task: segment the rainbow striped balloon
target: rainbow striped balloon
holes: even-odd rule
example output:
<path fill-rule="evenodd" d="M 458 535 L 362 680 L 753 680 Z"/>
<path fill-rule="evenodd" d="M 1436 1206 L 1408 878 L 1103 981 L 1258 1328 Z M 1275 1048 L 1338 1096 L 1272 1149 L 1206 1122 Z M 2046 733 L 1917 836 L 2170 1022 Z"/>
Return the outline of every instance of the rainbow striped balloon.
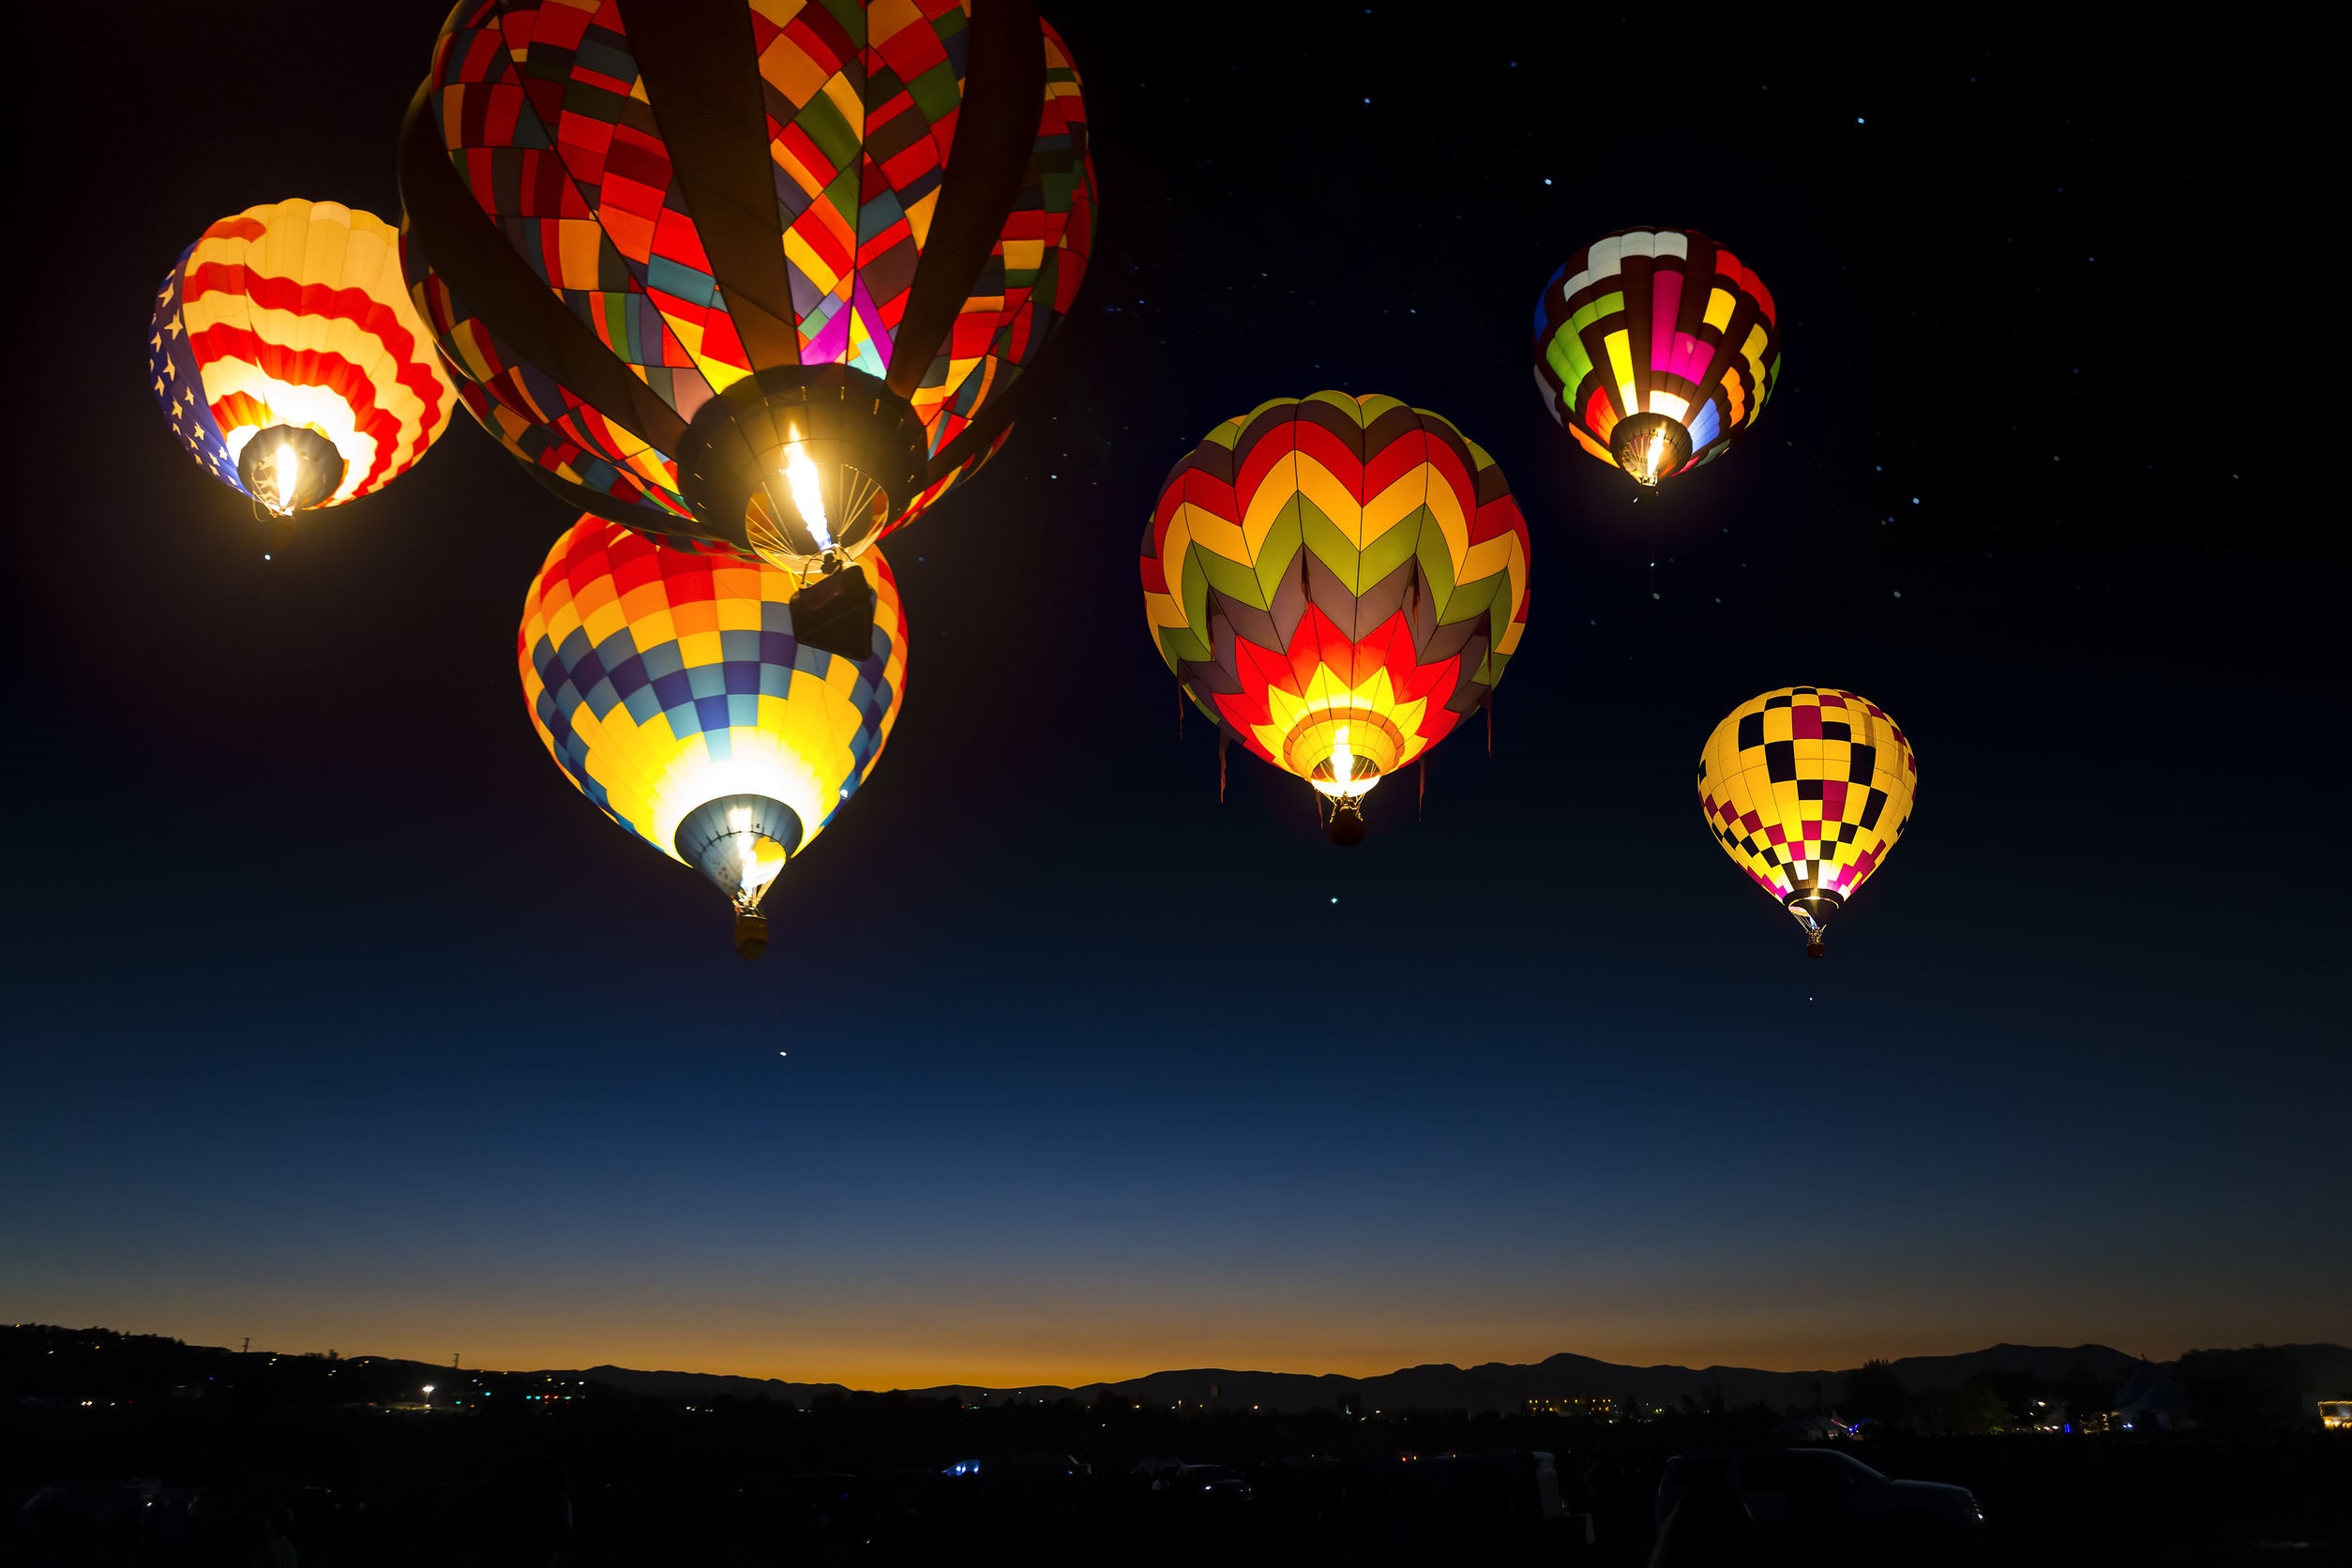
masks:
<path fill-rule="evenodd" d="M 1773 298 L 1753 270 L 1697 231 L 1633 229 L 1606 236 L 1575 254 L 1556 271 L 1538 300 L 1533 325 L 1534 374 L 1548 410 L 1586 450 L 1648 486 L 1711 460 L 1758 417 L 1779 378 L 1780 354 Z"/>
<path fill-rule="evenodd" d="M 414 464 L 447 427 L 456 395 L 404 287 L 397 229 L 366 212 L 333 204 L 294 200 L 257 206 L 214 223 L 186 250 L 158 291 L 151 327 L 150 368 L 154 392 L 184 446 L 215 478 L 282 513 L 345 503 L 379 489 Z"/>

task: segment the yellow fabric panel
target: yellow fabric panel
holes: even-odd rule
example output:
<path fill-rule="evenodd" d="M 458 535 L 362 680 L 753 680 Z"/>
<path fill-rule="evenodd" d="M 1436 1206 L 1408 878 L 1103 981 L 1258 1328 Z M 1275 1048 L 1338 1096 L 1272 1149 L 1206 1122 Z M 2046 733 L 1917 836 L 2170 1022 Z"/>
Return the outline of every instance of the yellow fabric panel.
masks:
<path fill-rule="evenodd" d="M 1750 384 L 1761 390 L 1765 384 L 1765 369 L 1762 355 L 1770 340 L 1763 324 L 1754 324 L 1741 351 L 1748 366 Z"/>
<path fill-rule="evenodd" d="M 1525 597 L 1528 570 L 1525 549 L 1515 532 L 1498 535 L 1464 550 L 1457 545 L 1467 540 L 1466 527 L 1459 542 L 1449 533 L 1449 544 L 1456 546 L 1454 551 L 1455 582 L 1480 581 L 1500 569 L 1508 574 L 1514 606 Z M 1521 624 L 1514 620 L 1512 626 L 1515 628 Z M 1444 490 L 1448 487 L 1438 486 L 1432 490 Z"/>
<path fill-rule="evenodd" d="M 1276 508 L 1253 508 L 1253 516 L 1239 526 L 1205 508 L 1187 502 L 1180 505 L 1168 531 L 1169 559 L 1181 561 L 1184 548 L 1195 546 L 1208 552 L 1230 560 L 1255 563 L 1257 544 L 1261 543 Z M 1264 509 L 1267 515 L 1259 521 L 1254 513 Z M 1176 544 L 1181 535 L 1183 546 Z"/>
<path fill-rule="evenodd" d="M 1823 886 L 1848 896 L 1882 865 L 1911 812 L 1917 776 L 1916 756 L 1892 718 L 1871 714 L 1865 698 L 1835 688 L 1790 688 L 1763 693 L 1736 709 L 1718 725 L 1701 752 L 1700 801 L 1727 802 L 1742 821 L 1730 824 L 1734 838 L 1754 841 L 1755 851 L 1722 841 L 1722 817 L 1710 813 L 1708 829 L 1732 858 L 1785 898 L 1796 889 L 1791 863 L 1821 863 Z M 1817 704 L 1824 723 L 1847 723 L 1852 738 L 1793 739 L 1797 703 Z M 1854 746 L 1876 747 L 1870 784 L 1849 782 Z M 1793 776 L 1772 780 L 1766 746 L 1787 743 Z M 1738 744 L 1741 721 L 1761 714 L 1761 743 L 1744 749 Z M 1886 795 L 1875 828 L 1862 828 L 1871 788 Z M 1842 841 L 1840 828 L 1849 822 L 1859 829 L 1852 842 Z M 1828 797 L 1842 784 L 1842 809 Z M 1874 857 L 1866 872 L 1858 865 L 1864 852 Z M 1788 699 L 1788 706 L 1768 706 L 1774 699 Z M 1805 837 L 1804 828 L 1817 825 L 1816 837 Z M 1774 828 L 1783 836 L 1778 845 L 1771 840 Z M 1842 698 L 1843 707 L 1820 701 Z"/>
<path fill-rule="evenodd" d="M 558 288 L 592 292 L 598 288 L 598 266 L 602 230 L 595 220 L 583 219 L 558 220 L 560 279 L 556 279 Z"/>
<path fill-rule="evenodd" d="M 864 103 L 857 88 L 845 74 L 837 72 L 828 78 L 822 90 L 827 100 L 847 124 L 852 133 L 862 141 L 864 137 Z M 895 25 L 884 31 L 874 29 L 870 23 L 887 8 L 885 4 L 877 4 L 869 9 L 869 36 L 891 37 L 898 28 Z M 912 5 L 901 5 L 909 19 L 916 18 Z"/>
<path fill-rule="evenodd" d="M 1349 487 L 1321 464 L 1302 453 L 1284 460 L 1293 469 L 1296 491 L 1314 504 L 1360 550 L 1363 544 L 1361 510 Z M 1279 464 L 1252 498 L 1252 516 L 1271 506 L 1277 510 L 1288 502 L 1288 496 L 1280 493 L 1276 478 L 1280 472 Z"/>
<path fill-rule="evenodd" d="M 1642 405 L 1636 391 L 1630 354 L 1630 339 L 1627 331 L 1621 329 L 1607 334 L 1605 339 L 1605 346 L 1619 392 L 1621 407 L 1628 415 L 1642 412 Z"/>

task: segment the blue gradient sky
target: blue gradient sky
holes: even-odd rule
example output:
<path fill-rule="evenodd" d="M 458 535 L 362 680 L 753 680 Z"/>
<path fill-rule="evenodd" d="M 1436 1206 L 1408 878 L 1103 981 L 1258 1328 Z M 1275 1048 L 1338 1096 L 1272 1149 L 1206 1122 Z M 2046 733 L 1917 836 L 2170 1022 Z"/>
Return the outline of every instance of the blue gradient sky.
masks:
<path fill-rule="evenodd" d="M 2158 1356 L 2199 1345 L 2352 1338 L 2352 1222 L 2342 1196 L 2345 917 L 2313 839 L 2344 761 L 2325 602 L 2287 479 L 2250 495 L 2232 450 L 2145 417 L 2177 234 L 2241 219 L 2255 197 L 2149 102 L 1989 55 L 1694 78 L 1748 129 L 1735 158 L 1703 120 L 1665 132 L 1642 209 L 1590 152 L 1628 121 L 1639 83 L 1567 99 L 1480 40 L 1429 40 L 1407 21 L 1306 12 L 1231 61 L 1229 18 L 1176 41 L 1071 7 L 1105 184 L 1101 256 L 1000 460 L 894 546 L 912 643 L 906 715 L 869 786 L 777 893 L 777 948 L 740 965 L 711 890 L 609 825 L 562 781 L 527 726 L 511 657 L 521 591 L 567 516 L 463 422 L 391 493 L 319 522 L 280 560 L 170 444 L 137 376 L 152 281 L 211 217 L 294 192 L 392 207 L 389 139 L 437 17 L 370 17 L 366 38 L 310 37 L 283 115 L 320 133 L 157 159 L 181 110 L 117 96 L 71 108 L 41 196 L 85 226 L 83 257 L 26 331 L 52 381 L 12 390 L 18 472 L 53 473 L 61 452 L 105 482 L 13 510 L 8 746 L 0 1317 L 511 1366 L 617 1363 L 885 1384 L 1089 1380 L 1197 1364 L 1354 1373 L 1550 1354 L 1804 1368 L 2011 1341 L 2100 1341 Z M 1531 628 L 1500 696 L 1492 761 L 1473 727 L 1435 753 L 1419 823 L 1408 777 L 1377 793 L 1364 849 L 1331 850 L 1296 786 L 1238 754 L 1221 807 L 1207 726 L 1186 725 L 1141 627 L 1135 542 L 1166 466 L 1217 418 L 1321 385 L 1392 392 L 1445 412 L 1503 463 L 1535 537 Z M 1756 436 L 1646 518 L 1544 417 L 1523 364 L 1526 307 L 1560 256 L 1606 230 L 1660 219 L 1708 228 L 1761 270 L 1783 304 L 1789 376 Z M 1915 826 L 1815 963 L 1699 827 L 1690 769 L 1714 720 L 1753 691 L 1796 681 L 1851 686 L 1897 714 L 1922 758 Z M 154 22 L 156 53 L 225 71 L 246 35 L 175 16 Z M 96 40 L 52 39 L 64 81 L 103 75 Z"/>

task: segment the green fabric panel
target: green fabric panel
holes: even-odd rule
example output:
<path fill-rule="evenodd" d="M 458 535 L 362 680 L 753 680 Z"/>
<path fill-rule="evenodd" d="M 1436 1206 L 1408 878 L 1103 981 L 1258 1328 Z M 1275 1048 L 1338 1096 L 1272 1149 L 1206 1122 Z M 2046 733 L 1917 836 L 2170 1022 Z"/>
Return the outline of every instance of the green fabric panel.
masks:
<path fill-rule="evenodd" d="M 1207 597 L 1209 585 L 1199 563 L 1197 552 L 1187 550 L 1171 590 L 1186 621 L 1181 627 L 1158 627 L 1156 638 L 1164 658 L 1173 666 L 1178 658 L 1205 661 L 1214 655 L 1208 635 Z"/>
<path fill-rule="evenodd" d="M 1343 393 L 1326 390 L 1311 394 L 1309 398 L 1301 400 L 1326 404 L 1343 413 L 1352 421 L 1360 426 L 1367 425 L 1376 413 L 1374 409 L 1358 404 L 1354 398 Z M 1401 406 L 1395 399 L 1374 399 L 1374 402 L 1389 407 Z"/>
<path fill-rule="evenodd" d="M 1279 512 L 1260 543 L 1253 570 L 1258 596 L 1252 601 L 1257 608 L 1270 608 L 1285 575 L 1292 570 L 1303 541 L 1304 521 L 1301 508 L 1312 509 L 1303 497 L 1293 495 Z"/>
<path fill-rule="evenodd" d="M 1434 517 L 1425 505 L 1419 507 L 1359 552 L 1361 584 L 1356 591 L 1360 593 L 1384 579 L 1415 554 L 1423 535 L 1437 528 Z"/>
<path fill-rule="evenodd" d="M 1416 549 L 1426 591 L 1440 624 L 1455 618 L 1448 611 L 1456 589 L 1450 544 L 1435 517 L 1425 510 L 1425 519 L 1416 542 Z"/>
<path fill-rule="evenodd" d="M 1303 495 L 1294 502 L 1301 513 L 1303 545 L 1337 576 L 1348 593 L 1361 595 L 1364 585 L 1364 562 L 1361 554 L 1339 527 Z"/>
<path fill-rule="evenodd" d="M 1202 549 L 1188 551 L 1187 575 L 1187 620 L 1205 627 L 1207 622 L 1206 591 L 1212 588 L 1255 609 L 1268 609 L 1265 592 L 1255 570 L 1247 564 L 1232 561 Z M 1197 614 L 1189 600 L 1190 572 L 1197 562 L 1203 576 L 1203 596 Z"/>
<path fill-rule="evenodd" d="M 1621 291 L 1596 298 L 1573 313 L 1566 324 L 1567 331 L 1579 335 L 1587 327 L 1612 314 L 1622 314 L 1624 308 L 1624 299 Z"/>
<path fill-rule="evenodd" d="M 1205 641 L 1208 635 L 1207 599 L 1209 591 L 1209 582 L 1201 562 L 1201 552 L 1188 549 L 1181 565 L 1181 580 L 1175 586 L 1177 599 L 1182 608 L 1188 634 L 1195 639 Z"/>
<path fill-rule="evenodd" d="M 865 7 L 854 0 L 821 0 L 823 9 L 844 31 L 856 47 L 864 49 L 869 42 Z"/>
<path fill-rule="evenodd" d="M 960 106 L 961 99 L 960 88 L 951 63 L 943 61 L 906 84 L 909 94 L 928 123 L 934 127 Z"/>
<path fill-rule="evenodd" d="M 1560 380 L 1563 399 L 1573 406 L 1576 396 L 1593 369 L 1591 362 L 1581 342 L 1569 329 L 1561 328 L 1545 347 L 1546 362 Z"/>
<path fill-rule="evenodd" d="M 1452 624 L 1475 618 L 1495 611 L 1499 596 L 1500 600 L 1500 612 L 1507 619 L 1510 606 L 1507 589 L 1509 580 L 1506 573 L 1498 572 L 1487 577 L 1457 585 L 1440 613 L 1440 624 Z"/>
<path fill-rule="evenodd" d="M 1184 628 L 1157 628 L 1154 640 L 1155 649 L 1173 673 L 1177 669 L 1179 659 L 1189 659 L 1195 662 L 1206 661 L 1207 654 L 1199 640 Z"/>
<path fill-rule="evenodd" d="M 862 140 L 828 97 L 821 90 L 801 109 L 794 120 L 837 169 L 855 174 Z M 857 184 L 851 180 L 848 212 L 857 211 Z M 829 186 L 827 195 L 834 195 Z"/>

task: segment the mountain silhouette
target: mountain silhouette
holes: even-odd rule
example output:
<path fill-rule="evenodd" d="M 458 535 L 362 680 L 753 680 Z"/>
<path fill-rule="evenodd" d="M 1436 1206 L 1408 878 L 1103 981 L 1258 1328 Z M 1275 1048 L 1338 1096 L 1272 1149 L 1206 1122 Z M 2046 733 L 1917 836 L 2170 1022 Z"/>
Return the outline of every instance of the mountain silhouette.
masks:
<path fill-rule="evenodd" d="M 1165 1370 L 1128 1380 L 1072 1386 L 1033 1384 L 1013 1389 L 951 1383 L 899 1391 L 912 1397 L 955 1397 L 966 1405 L 1094 1399 L 1106 1394 L 1148 1406 L 1286 1412 L 1329 1410 L 1351 1399 L 1364 1414 L 1382 1410 L 1518 1410 L 1530 1399 L 1610 1398 L 1666 1407 L 1683 1400 L 1800 1407 L 1840 1398 L 1847 1369 L 1779 1371 L 1734 1366 L 1626 1365 L 1563 1352 L 1533 1364 L 1425 1364 L 1364 1378 L 1221 1368 Z M 2024 1374 L 2053 1383 L 2076 1371 L 2105 1381 L 2126 1380 L 2144 1359 L 2106 1346 L 2041 1347 L 2003 1343 L 1964 1354 L 1904 1357 L 1890 1364 L 1895 1375 L 1913 1394 L 1956 1388 L 1984 1374 Z M 776 1399 L 805 1406 L 817 1395 L 850 1394 L 845 1385 L 602 1365 L 548 1374 L 559 1379 L 585 1379 L 634 1393 L 669 1397 Z M 2352 1351 L 2334 1344 L 2288 1347 L 2326 1384 L 2352 1381 Z"/>

